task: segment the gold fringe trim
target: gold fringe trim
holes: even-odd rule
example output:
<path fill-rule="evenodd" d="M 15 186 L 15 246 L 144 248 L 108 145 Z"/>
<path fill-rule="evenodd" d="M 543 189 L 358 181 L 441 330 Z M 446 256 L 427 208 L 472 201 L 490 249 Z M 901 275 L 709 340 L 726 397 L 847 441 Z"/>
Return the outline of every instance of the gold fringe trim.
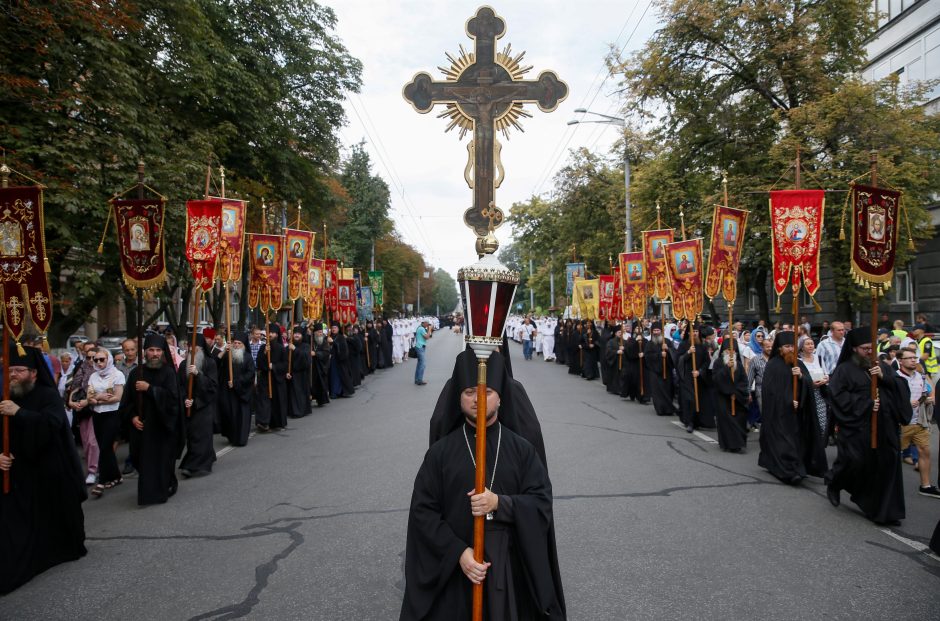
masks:
<path fill-rule="evenodd" d="M 26 352 L 19 339 L 17 339 L 15 343 L 17 351 L 17 353 L 20 357 L 24 357 L 26 356 Z"/>

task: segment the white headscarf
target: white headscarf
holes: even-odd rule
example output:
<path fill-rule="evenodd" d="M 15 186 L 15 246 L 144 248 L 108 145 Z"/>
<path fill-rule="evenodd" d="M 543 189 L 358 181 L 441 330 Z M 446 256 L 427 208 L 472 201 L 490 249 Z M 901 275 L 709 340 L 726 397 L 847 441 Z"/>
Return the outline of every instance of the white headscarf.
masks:
<path fill-rule="evenodd" d="M 124 374 L 116 368 L 113 357 L 109 350 L 103 348 L 95 349 L 95 357 L 99 357 L 100 353 L 104 352 L 107 357 L 107 361 L 106 365 L 103 369 L 99 369 L 95 365 L 95 374 L 102 380 L 106 382 L 113 380 L 115 378 L 115 374 Z"/>

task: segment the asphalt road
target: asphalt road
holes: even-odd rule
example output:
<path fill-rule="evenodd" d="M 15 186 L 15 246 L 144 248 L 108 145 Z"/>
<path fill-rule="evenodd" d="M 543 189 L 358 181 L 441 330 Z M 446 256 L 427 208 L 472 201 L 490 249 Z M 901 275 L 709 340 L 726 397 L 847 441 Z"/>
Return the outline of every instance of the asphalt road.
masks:
<path fill-rule="evenodd" d="M 905 467 L 908 520 L 891 530 L 869 523 L 845 498 L 841 508 L 830 507 L 820 480 L 810 479 L 797 489 L 782 485 L 757 466 L 757 439 L 752 436 L 746 455 L 722 454 L 708 434 L 689 435 L 669 419 L 605 393 L 601 384 L 568 375 L 563 367 L 538 360 L 523 362 L 520 348 L 512 345 L 514 372 L 528 389 L 542 421 L 555 497 L 556 530 L 569 617 L 576 620 L 669 619 L 931 619 L 940 607 L 940 560 L 923 551 L 940 513 L 940 502 L 915 495 L 916 473 Z M 212 476 L 185 482 L 167 505 L 137 508 L 134 479 L 85 505 L 88 555 L 79 561 L 56 567 L 0 600 L 0 619 L 279 619 L 338 620 L 397 619 L 403 590 L 402 564 L 407 515 L 413 480 L 427 446 L 427 421 L 461 344 L 459 336 L 440 331 L 429 344 L 427 387 L 413 385 L 414 360 L 369 378 L 353 398 L 335 401 L 282 432 L 253 437 L 247 447 L 223 450 Z"/>

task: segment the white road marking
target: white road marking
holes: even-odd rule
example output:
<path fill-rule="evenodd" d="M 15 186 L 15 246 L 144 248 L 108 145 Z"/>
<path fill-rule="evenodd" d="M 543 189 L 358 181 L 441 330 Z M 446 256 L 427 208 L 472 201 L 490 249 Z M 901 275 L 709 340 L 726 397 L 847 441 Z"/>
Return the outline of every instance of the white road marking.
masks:
<path fill-rule="evenodd" d="M 217 459 L 232 451 L 236 448 L 234 445 L 230 445 L 223 448 L 216 452 Z M 256 434 L 256 432 L 250 432 L 249 439 L 253 438 Z"/>
<path fill-rule="evenodd" d="M 940 557 L 931 551 L 929 547 L 919 542 L 911 540 L 896 533 L 889 529 L 882 529 L 882 532 L 901 542 L 917 551 L 922 553 L 935 560 L 940 562 Z"/>
<path fill-rule="evenodd" d="M 692 431 L 693 435 L 709 443 L 718 444 L 718 441 L 698 431 Z M 683 429 L 684 431 L 685 427 L 680 421 L 670 421 L 675 425 Z"/>

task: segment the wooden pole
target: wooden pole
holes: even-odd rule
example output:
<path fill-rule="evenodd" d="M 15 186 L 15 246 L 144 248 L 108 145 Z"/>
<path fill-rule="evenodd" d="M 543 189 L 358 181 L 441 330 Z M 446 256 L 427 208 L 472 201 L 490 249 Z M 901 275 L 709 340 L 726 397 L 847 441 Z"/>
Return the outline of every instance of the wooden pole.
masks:
<path fill-rule="evenodd" d="M 667 368 L 666 357 L 667 347 L 665 333 L 664 310 L 664 300 L 660 299 L 661 319 L 660 323 L 661 325 L 662 347 L 662 371 L 663 379 L 667 380 Z"/>
<path fill-rule="evenodd" d="M 731 337 L 730 348 L 732 358 L 731 375 L 732 385 L 734 387 L 736 367 L 735 346 L 736 336 L 733 329 L 733 301 L 728 303 L 728 314 L 729 318 L 728 325 L 730 337 Z M 732 416 L 736 416 L 736 400 L 735 395 L 733 392 L 731 402 L 731 410 Z"/>
<path fill-rule="evenodd" d="M 4 312 L 3 319 L 3 343 L 2 347 L 3 365 L 3 385 L 2 396 L 4 401 L 10 400 L 9 346 L 10 333 Z M 10 429 L 8 416 L 2 416 L 2 452 L 5 457 L 10 457 Z M 0 171 L 1 178 L 0 185 L 5 189 L 9 187 L 9 178 L 11 171 L 4 162 Z M 9 470 L 3 472 L 3 495 L 10 494 L 11 483 Z"/>
<path fill-rule="evenodd" d="M 143 345 L 144 341 L 143 318 L 143 290 L 139 287 L 135 287 L 136 293 L 136 312 L 137 334 L 137 353 L 138 355 L 137 366 L 139 370 L 137 377 L 142 379 L 142 375 L 144 366 L 144 356 Z M 138 183 L 137 184 L 137 195 L 138 199 L 144 199 L 144 175 L 145 165 L 143 161 L 138 161 L 137 168 Z M 139 391 L 135 391 L 137 416 L 143 421 L 144 416 L 143 405 L 143 393 Z"/>
<path fill-rule="evenodd" d="M 266 310 L 264 314 L 265 322 L 265 334 L 268 335 L 266 341 L 266 350 L 268 389 L 269 399 L 273 399 L 273 385 L 272 380 L 273 370 L 271 364 L 271 343 L 270 332 L 268 324 L 268 313 Z"/>
<path fill-rule="evenodd" d="M 232 340 L 230 309 L 230 292 L 231 278 L 235 275 L 228 273 L 224 284 L 225 296 L 225 311 L 226 333 L 227 353 L 228 375 L 229 379 L 232 383 L 232 387 L 234 390 L 233 360 L 231 348 Z M 221 188 L 221 197 L 224 199 L 226 195 L 225 190 L 225 171 L 224 166 L 220 166 Z"/>
<path fill-rule="evenodd" d="M 640 396 L 643 397 L 645 396 L 644 380 L 644 370 L 645 356 L 639 359 L 640 365 L 639 364 L 640 374 Z M 643 353 L 643 343 L 639 343 L 639 349 L 640 353 Z M 642 327 L 641 332 L 642 334 Z"/>
<path fill-rule="evenodd" d="M 694 321 L 690 326 L 692 362 L 693 376 L 694 399 L 695 403 L 695 411 L 700 413 L 699 395 L 697 377 L 697 344 L 696 331 Z"/>
<path fill-rule="evenodd" d="M 871 343 L 871 367 L 878 365 L 877 352 L 877 330 L 878 308 L 878 299 L 879 289 L 875 286 L 871 286 L 871 321 L 870 325 Z M 878 449 L 878 413 L 873 409 L 871 415 L 871 449 Z M 870 157 L 871 183 L 873 187 L 877 187 L 878 174 L 877 170 L 878 154 L 877 150 L 871 150 Z M 871 374 L 871 384 L 870 388 L 871 398 L 874 402 L 878 397 L 878 378 Z"/>
<path fill-rule="evenodd" d="M 190 344 L 190 366 L 194 365 L 197 345 L 198 325 L 202 294 L 202 287 L 197 285 L 196 298 L 196 302 L 194 307 L 193 322 L 193 329 Z M 193 392 L 194 374 L 188 373 L 188 380 L 187 399 L 192 400 Z M 191 417 L 191 406 L 186 407 L 186 416 Z"/>
<path fill-rule="evenodd" d="M 476 449 L 475 494 L 481 494 L 485 492 L 486 462 L 486 418 L 487 412 L 486 387 L 486 377 L 487 367 L 485 359 L 479 359 L 478 364 L 477 394 L 476 439 Z M 478 563 L 484 563 L 484 534 L 485 516 L 474 516 L 474 560 Z M 473 621 L 483 621 L 483 583 L 473 584 Z"/>
<path fill-rule="evenodd" d="M 792 286 L 793 298 L 792 304 L 794 343 L 794 362 L 791 368 L 798 368 L 799 362 L 799 357 L 797 335 L 796 329 L 798 320 L 797 318 L 800 287 L 796 272 L 793 273 L 794 282 Z M 799 378 L 796 375 L 792 375 L 792 399 L 795 404 L 798 400 L 798 382 Z M 795 411 L 798 406 L 794 406 Z"/>
<path fill-rule="evenodd" d="M 291 308 L 289 316 L 290 317 L 289 322 L 290 327 L 289 328 L 288 337 L 289 341 L 288 346 L 288 367 L 287 374 L 290 375 L 292 370 L 292 350 L 290 346 L 293 342 L 292 336 L 293 332 L 294 320 L 294 316 L 296 301 L 295 301 Z"/>

